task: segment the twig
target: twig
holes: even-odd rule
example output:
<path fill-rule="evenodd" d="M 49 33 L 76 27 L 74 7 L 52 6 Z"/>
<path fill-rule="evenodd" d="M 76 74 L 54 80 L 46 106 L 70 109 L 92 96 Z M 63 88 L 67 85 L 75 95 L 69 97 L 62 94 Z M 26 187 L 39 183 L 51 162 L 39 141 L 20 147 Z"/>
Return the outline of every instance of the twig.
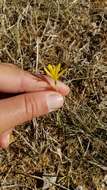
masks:
<path fill-rule="evenodd" d="M 107 171 L 107 166 L 105 166 L 101 165 L 96 162 L 92 161 L 87 161 L 91 164 L 97 166 L 102 169 L 102 170 Z"/>
<path fill-rule="evenodd" d="M 46 180 L 41 177 L 28 174 L 20 173 L 20 174 L 25 176 L 28 177 L 32 177 L 32 178 L 44 181 Z M 59 184 L 51 182 L 51 181 L 48 182 L 57 187 L 59 187 L 65 190 L 70 190 L 70 189 L 63 186 Z M 47 179 L 48 179 L 48 178 L 47 177 Z"/>
<path fill-rule="evenodd" d="M 91 79 L 89 80 L 98 79 L 106 79 L 107 77 L 107 76 L 103 76 L 99 77 L 88 77 L 74 78 L 70 80 L 64 82 L 67 84 L 69 84 L 74 81 L 82 80 L 86 80 Z"/>
<path fill-rule="evenodd" d="M 36 153 L 37 153 L 34 147 L 32 146 L 31 145 L 20 133 L 16 130 L 14 129 L 13 131 L 20 136 L 21 140 L 22 138 L 23 140 L 30 148 L 30 149 Z"/>
<path fill-rule="evenodd" d="M 21 184 L 13 184 L 7 185 L 9 184 L 4 184 L 0 187 L 3 189 L 11 188 L 11 189 L 15 187 L 20 187 L 27 188 L 32 190 L 32 188 L 28 186 Z"/>
<path fill-rule="evenodd" d="M 39 59 L 39 45 L 40 41 L 38 36 L 37 39 L 37 47 L 36 45 L 37 51 L 36 64 L 36 74 L 38 71 Z"/>

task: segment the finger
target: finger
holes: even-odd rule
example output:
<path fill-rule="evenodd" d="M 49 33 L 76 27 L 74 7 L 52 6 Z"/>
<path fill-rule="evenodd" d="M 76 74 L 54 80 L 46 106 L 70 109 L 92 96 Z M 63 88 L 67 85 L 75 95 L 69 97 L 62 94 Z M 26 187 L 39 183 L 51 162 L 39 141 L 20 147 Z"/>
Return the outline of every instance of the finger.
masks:
<path fill-rule="evenodd" d="M 8 129 L 12 128 L 17 125 L 22 124 L 22 123 L 30 120 L 34 117 L 42 116 L 43 115 L 62 107 L 64 101 L 62 96 L 59 93 L 51 91 L 47 91 L 43 92 L 31 93 L 21 95 L 3 100 L 0 101 L 0 135 Z"/>
<path fill-rule="evenodd" d="M 51 89 L 55 90 L 60 93 L 64 96 L 68 95 L 70 91 L 70 88 L 62 82 L 60 81 L 56 81 L 56 84 L 55 81 L 53 79 L 45 75 L 44 76 L 44 81 L 46 78 L 47 83 L 48 82 L 50 89 Z"/>
<path fill-rule="evenodd" d="M 38 78 L 34 76 L 27 72 L 20 69 L 14 65 L 10 64 L 0 64 L 0 90 L 1 92 L 16 93 L 25 92 L 29 92 L 37 90 L 43 90 L 47 88 L 48 87 L 50 86 L 45 82 L 46 81 L 41 80 Z"/>
<path fill-rule="evenodd" d="M 14 65 L 8 64 L 1 64 L 0 67 L 0 90 L 1 92 L 16 93 L 27 92 L 40 91 L 44 91 L 49 89 L 54 90 L 59 92 L 63 95 L 67 95 L 69 92 L 69 87 L 67 86 L 63 83 L 59 81 L 58 81 L 56 85 L 55 84 L 54 80 L 46 76 L 42 77 L 38 77 L 34 76 L 29 73 L 18 68 Z"/>
<path fill-rule="evenodd" d="M 5 148 L 7 148 L 9 146 L 10 142 L 10 135 L 12 131 L 12 129 L 10 129 L 4 132 L 0 135 L 0 147 Z"/>

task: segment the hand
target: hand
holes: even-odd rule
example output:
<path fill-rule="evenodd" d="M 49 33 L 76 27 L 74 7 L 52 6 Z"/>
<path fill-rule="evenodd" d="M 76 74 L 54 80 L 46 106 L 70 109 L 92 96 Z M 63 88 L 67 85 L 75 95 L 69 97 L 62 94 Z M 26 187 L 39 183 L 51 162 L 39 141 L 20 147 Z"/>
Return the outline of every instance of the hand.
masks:
<path fill-rule="evenodd" d="M 63 96 L 66 96 L 69 92 L 69 88 L 61 82 L 58 81 L 56 86 L 53 80 L 47 77 L 48 76 L 41 77 L 41 79 L 36 76 L 34 76 L 29 73 L 18 68 L 14 65 L 8 64 L 0 64 L 0 94 L 2 98 L 0 100 L 0 147 L 5 148 L 9 145 L 9 137 L 13 127 L 14 127 L 27 121 L 29 121 L 34 117 L 42 116 L 43 115 L 62 107 L 64 101 Z M 5 94 L 5 96 L 11 96 L 7 98 L 3 98 Z"/>

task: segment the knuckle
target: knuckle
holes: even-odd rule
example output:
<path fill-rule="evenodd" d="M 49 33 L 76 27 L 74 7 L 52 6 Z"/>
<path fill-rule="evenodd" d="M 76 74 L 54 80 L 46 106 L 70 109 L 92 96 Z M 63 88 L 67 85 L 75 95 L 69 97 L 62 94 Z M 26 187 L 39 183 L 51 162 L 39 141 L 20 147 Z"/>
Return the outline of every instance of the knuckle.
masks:
<path fill-rule="evenodd" d="M 25 108 L 25 112 L 27 119 L 31 120 L 33 117 L 38 117 L 47 113 L 48 113 L 48 109 L 45 96 L 44 97 L 39 94 L 38 95 L 33 93 L 29 93 L 31 94 L 25 94 L 24 97 Z"/>
<path fill-rule="evenodd" d="M 29 96 L 31 95 L 24 94 L 24 99 L 25 113 L 25 117 L 29 120 L 31 120 L 33 118 L 34 108 L 34 104 L 32 99 L 33 98 Z"/>

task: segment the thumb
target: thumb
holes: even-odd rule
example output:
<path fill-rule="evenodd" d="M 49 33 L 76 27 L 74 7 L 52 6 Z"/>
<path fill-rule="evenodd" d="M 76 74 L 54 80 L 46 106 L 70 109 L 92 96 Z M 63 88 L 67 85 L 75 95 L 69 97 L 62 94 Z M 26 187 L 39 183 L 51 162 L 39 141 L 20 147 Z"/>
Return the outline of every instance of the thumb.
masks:
<path fill-rule="evenodd" d="M 23 123 L 30 120 L 34 117 L 42 116 L 43 115 L 62 107 L 64 101 L 62 96 L 59 93 L 51 91 L 43 91 L 45 92 L 41 92 L 29 93 L 20 95 L 3 100 L 0 101 L 0 134 L 1 134 L 7 130 L 14 127 L 15 126 Z"/>

